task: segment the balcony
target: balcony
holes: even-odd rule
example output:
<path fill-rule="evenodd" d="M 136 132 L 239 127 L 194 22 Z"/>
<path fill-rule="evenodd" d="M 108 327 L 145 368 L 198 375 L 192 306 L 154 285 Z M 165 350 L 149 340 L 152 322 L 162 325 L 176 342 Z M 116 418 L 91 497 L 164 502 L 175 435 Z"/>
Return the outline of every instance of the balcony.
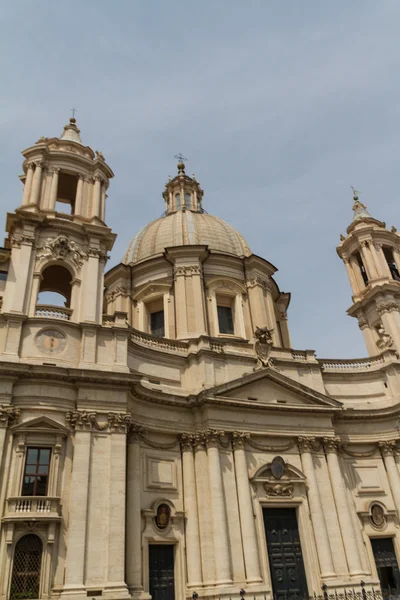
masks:
<path fill-rule="evenodd" d="M 7 510 L 5 515 L 2 520 L 3 522 L 12 521 L 57 521 L 61 520 L 61 512 L 60 497 L 39 496 L 19 496 L 17 497 L 9 497 L 7 500 Z"/>
<path fill-rule="evenodd" d="M 69 308 L 50 305 L 41 305 L 36 305 L 35 316 L 38 317 L 42 317 L 46 318 L 66 320 L 70 320 L 73 311 Z"/>

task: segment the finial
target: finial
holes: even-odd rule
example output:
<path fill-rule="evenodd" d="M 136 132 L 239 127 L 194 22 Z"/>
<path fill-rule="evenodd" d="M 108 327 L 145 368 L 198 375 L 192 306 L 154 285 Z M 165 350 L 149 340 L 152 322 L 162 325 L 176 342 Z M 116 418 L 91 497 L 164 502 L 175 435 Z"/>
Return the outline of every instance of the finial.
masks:
<path fill-rule="evenodd" d="M 180 173 L 180 174 L 185 172 L 185 168 L 184 161 L 187 161 L 187 159 L 180 153 L 176 155 L 174 155 L 174 159 L 175 158 L 179 161 L 177 166 L 178 168 L 178 173 Z"/>
<path fill-rule="evenodd" d="M 396 233 L 397 232 L 397 228 L 394 226 L 391 227 L 391 232 Z"/>
<path fill-rule="evenodd" d="M 344 241 L 346 239 L 344 235 L 342 234 L 340 234 L 340 241 Z"/>
<path fill-rule="evenodd" d="M 358 201 L 359 197 L 359 193 L 361 193 L 352 186 L 350 186 L 353 192 L 353 199 L 355 202 Z"/>

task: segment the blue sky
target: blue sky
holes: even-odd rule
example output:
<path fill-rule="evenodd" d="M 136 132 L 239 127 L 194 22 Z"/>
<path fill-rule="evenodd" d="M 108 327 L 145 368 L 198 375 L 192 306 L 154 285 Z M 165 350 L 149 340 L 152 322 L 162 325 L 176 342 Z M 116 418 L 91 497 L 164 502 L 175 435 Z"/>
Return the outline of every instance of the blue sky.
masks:
<path fill-rule="evenodd" d="M 205 191 L 204 207 L 240 230 L 255 253 L 269 259 L 279 270 L 275 278 L 282 290 L 292 292 L 289 323 L 294 348 L 315 348 L 319 357 L 355 357 L 367 354 L 356 321 L 345 315 L 351 301 L 346 271 L 334 249 L 352 217 L 351 184 L 361 191 L 361 198 L 375 217 L 400 227 L 398 199 L 400 120 L 399 36 L 400 4 L 397 0 L 338 0 L 329 3 L 318 0 L 213 0 L 174 2 L 167 0 L 91 0 L 62 2 L 15 0 L 3 3 L 0 15 L 0 54 L 1 100 L 0 127 L 1 226 L 4 230 L 5 212 L 14 210 L 21 200 L 21 151 L 42 136 L 60 135 L 74 105 L 84 143 L 102 151 L 116 174 L 109 190 L 107 222 L 118 235 L 109 266 L 119 262 L 131 237 L 149 221 L 161 215 L 163 208 L 162 192 L 168 175 L 176 173 L 174 154 L 181 152 L 188 157 L 187 173 L 195 173 Z"/>

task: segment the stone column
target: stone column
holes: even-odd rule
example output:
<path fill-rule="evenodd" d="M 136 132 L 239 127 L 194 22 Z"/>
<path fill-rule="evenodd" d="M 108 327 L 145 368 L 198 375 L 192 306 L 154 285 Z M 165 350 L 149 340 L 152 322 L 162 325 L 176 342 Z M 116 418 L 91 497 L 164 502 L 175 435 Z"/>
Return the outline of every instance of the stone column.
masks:
<path fill-rule="evenodd" d="M 32 186 L 33 172 L 33 163 L 29 163 L 27 166 L 27 171 L 26 178 L 24 186 L 22 204 L 22 206 L 25 206 L 29 204 L 29 200 Z"/>
<path fill-rule="evenodd" d="M 310 511 L 314 532 L 314 537 L 316 544 L 322 578 L 331 578 L 336 576 L 329 539 L 326 523 L 315 473 L 315 469 L 312 456 L 312 448 L 315 441 L 313 438 L 299 437 L 298 442 L 301 458 L 303 470 L 307 480 L 308 488 L 307 496 L 310 507 Z"/>
<path fill-rule="evenodd" d="M 356 277 L 349 259 L 343 259 L 347 272 L 350 283 L 353 293 L 354 294 L 358 293 L 360 291 Z"/>
<path fill-rule="evenodd" d="M 187 336 L 188 327 L 186 305 L 187 307 L 186 298 L 186 267 L 182 266 L 176 266 L 174 269 L 175 283 L 176 323 L 177 338 L 179 339 Z"/>
<path fill-rule="evenodd" d="M 108 561 L 107 588 L 119 597 L 130 597 L 125 582 L 125 541 L 126 537 L 125 526 L 126 488 L 126 424 L 121 424 L 117 421 L 111 428 L 113 430 L 111 434 L 109 497 L 108 545 Z M 115 415 L 117 418 L 125 415 Z"/>
<path fill-rule="evenodd" d="M 31 317 L 35 316 L 35 312 L 38 295 L 39 294 L 40 284 L 43 276 L 39 273 L 33 273 L 32 283 L 31 294 L 30 298 L 28 315 Z"/>
<path fill-rule="evenodd" d="M 323 438 L 329 474 L 339 522 L 343 540 L 350 575 L 354 576 L 363 574 L 363 570 L 355 533 L 349 507 L 347 502 L 346 493 L 340 466 L 338 455 L 338 440 L 331 438 Z"/>
<path fill-rule="evenodd" d="M 52 178 L 50 190 L 49 207 L 48 205 L 49 210 L 54 211 L 56 206 L 57 197 L 58 189 L 58 182 L 60 169 L 58 168 L 53 168 L 52 171 Z"/>
<path fill-rule="evenodd" d="M 365 285 L 361 272 L 360 266 L 356 257 L 357 256 L 353 254 L 350 258 L 349 261 L 355 277 L 357 283 L 357 287 L 354 289 L 355 293 L 358 293 L 365 289 Z"/>
<path fill-rule="evenodd" d="M 367 321 L 364 317 L 359 317 L 359 327 L 363 334 L 368 353 L 371 357 L 372 356 L 376 355 L 378 351 L 374 338 L 373 334 L 369 325 Z"/>
<path fill-rule="evenodd" d="M 389 482 L 395 506 L 400 515 L 400 477 L 394 456 L 394 452 L 396 448 L 396 443 L 393 441 L 383 441 L 378 443 L 378 445 L 381 451 Z"/>
<path fill-rule="evenodd" d="M 382 244 L 380 243 L 375 243 L 374 246 L 377 257 L 379 261 L 380 267 L 380 271 L 382 276 L 385 276 L 392 280 L 392 276 L 385 256 L 383 250 Z"/>
<path fill-rule="evenodd" d="M 4 405 L 0 405 L 0 470 L 1 472 L 3 457 L 4 447 L 8 425 L 18 421 L 20 413 L 20 409 L 15 408 L 11 406 Z"/>
<path fill-rule="evenodd" d="M 199 516 L 199 524 L 201 551 L 203 582 L 204 585 L 214 585 L 216 576 L 215 560 L 214 555 L 213 528 L 212 521 L 210 517 L 213 510 L 210 499 L 210 488 L 209 483 L 207 455 L 203 438 L 200 434 L 196 434 L 195 443 L 195 469 L 196 479 L 197 501 Z"/>
<path fill-rule="evenodd" d="M 399 270 L 400 273 L 400 249 L 396 247 L 394 247 L 392 248 L 393 256 L 394 260 L 398 270 Z M 386 266 L 390 274 L 390 277 L 392 277 L 390 270 L 387 264 L 386 260 L 385 259 Z M 383 250 L 382 253 L 383 255 Z"/>
<path fill-rule="evenodd" d="M 245 441 L 249 434 L 242 434 L 234 431 L 232 443 L 234 452 L 234 460 L 236 480 L 240 517 L 240 523 L 246 572 L 246 580 L 248 584 L 258 583 L 262 581 L 259 558 L 259 553 L 255 523 L 255 519 L 246 458 L 245 445 Z"/>
<path fill-rule="evenodd" d="M 368 242 L 361 242 L 361 253 L 363 260 L 364 266 L 366 270 L 369 281 L 377 277 L 377 271 L 374 263 L 373 263 L 371 251 Z"/>
<path fill-rule="evenodd" d="M 76 194 L 74 210 L 74 214 L 77 215 L 82 216 L 82 211 L 83 191 L 83 187 L 84 179 L 83 175 L 80 175 L 78 181 Z"/>
<path fill-rule="evenodd" d="M 216 431 L 206 431 L 206 437 L 209 479 L 211 499 L 211 515 L 213 530 L 215 558 L 216 574 L 216 585 L 226 585 L 232 583 L 230 564 L 229 543 L 226 510 L 219 454 L 219 438 L 220 432 Z"/>
<path fill-rule="evenodd" d="M 202 586 L 201 554 L 200 549 L 200 540 L 198 514 L 196 491 L 196 483 L 193 450 L 193 436 L 182 434 L 181 441 L 183 477 L 184 499 L 184 506 L 186 522 L 186 529 L 185 533 L 186 545 L 187 573 L 188 587 Z"/>
<path fill-rule="evenodd" d="M 87 522 L 88 491 L 90 472 L 91 440 L 91 429 L 87 430 L 80 429 L 75 432 L 73 464 L 71 483 L 70 509 L 69 514 L 69 532 L 66 558 L 64 591 L 82 588 L 84 584 L 84 577 L 86 542 Z"/>
<path fill-rule="evenodd" d="M 199 335 L 206 335 L 205 315 L 204 286 L 203 288 L 202 269 L 201 264 L 190 266 L 190 270 L 192 283 L 192 289 L 194 304 L 195 333 Z"/>
<path fill-rule="evenodd" d="M 100 176 L 97 174 L 94 178 L 95 183 L 94 184 L 93 196 L 92 215 L 90 216 L 100 218 L 101 198 L 101 192 L 102 180 Z"/>
<path fill-rule="evenodd" d="M 374 265 L 377 277 L 381 277 L 387 275 L 387 273 L 386 268 L 383 273 L 382 270 L 382 263 L 380 255 L 378 253 L 377 248 L 375 244 L 371 242 L 369 246 L 370 251 Z M 390 274 L 390 272 L 387 264 L 385 258 L 386 267 Z"/>
<path fill-rule="evenodd" d="M 128 441 L 127 472 L 127 521 L 126 544 L 126 580 L 129 590 L 133 595 L 143 593 L 142 570 L 141 514 L 141 475 L 140 452 L 140 442 L 141 428 L 136 426 L 131 426 Z"/>
<path fill-rule="evenodd" d="M 272 295 L 272 283 L 270 280 L 266 282 L 266 288 L 267 292 L 266 295 L 267 311 L 269 327 L 273 330 L 271 336 L 273 341 L 273 345 L 279 345 L 278 341 L 279 337 L 277 330 L 277 322 L 275 310 L 275 306 L 274 301 Z"/>
<path fill-rule="evenodd" d="M 107 186 L 105 182 L 102 184 L 101 193 L 101 201 L 100 214 L 100 218 L 104 223 L 105 219 L 106 200 L 107 196 L 106 192 Z"/>
<path fill-rule="evenodd" d="M 32 190 L 29 203 L 38 205 L 41 187 L 41 181 L 43 165 L 44 165 L 43 161 L 39 161 L 35 162 L 36 167 L 33 178 L 32 186 Z"/>

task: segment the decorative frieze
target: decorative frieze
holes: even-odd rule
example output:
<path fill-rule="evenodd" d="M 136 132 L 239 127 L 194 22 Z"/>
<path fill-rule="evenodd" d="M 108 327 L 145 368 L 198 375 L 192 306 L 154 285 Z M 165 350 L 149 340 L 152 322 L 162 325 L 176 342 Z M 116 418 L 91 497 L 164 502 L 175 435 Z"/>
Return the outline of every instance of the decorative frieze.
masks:
<path fill-rule="evenodd" d="M 292 497 L 293 493 L 293 485 L 289 483 L 285 484 L 275 483 L 277 484 L 269 483 L 265 483 L 263 487 L 268 496 L 273 497 Z"/>
<path fill-rule="evenodd" d="M 20 416 L 20 409 L 12 406 L 2 405 L 0 407 L 0 427 L 7 427 L 9 424 L 17 422 Z"/>
<path fill-rule="evenodd" d="M 83 260 L 87 258 L 87 253 L 82 248 L 82 247 L 75 242 L 71 240 L 66 236 L 61 235 L 56 238 L 49 238 L 41 245 L 37 246 L 37 257 L 41 259 L 46 259 L 69 260 L 79 269 L 83 266 Z"/>
<path fill-rule="evenodd" d="M 66 412 L 66 421 L 73 431 L 79 430 L 98 431 L 122 432 L 126 433 L 131 425 L 131 415 L 128 413 L 118 413 L 110 412 L 106 414 L 99 414 L 94 411 L 90 412 L 85 410 L 74 410 Z"/>
<path fill-rule="evenodd" d="M 186 276 L 201 275 L 201 269 L 200 265 L 184 265 L 180 266 L 175 266 L 174 269 L 174 275 L 175 277 L 182 276 Z"/>
<path fill-rule="evenodd" d="M 267 291 L 271 291 L 272 289 L 272 284 L 270 280 L 268 279 L 263 279 L 263 278 L 259 276 L 255 276 L 246 282 L 246 285 L 248 289 L 258 286 Z"/>

